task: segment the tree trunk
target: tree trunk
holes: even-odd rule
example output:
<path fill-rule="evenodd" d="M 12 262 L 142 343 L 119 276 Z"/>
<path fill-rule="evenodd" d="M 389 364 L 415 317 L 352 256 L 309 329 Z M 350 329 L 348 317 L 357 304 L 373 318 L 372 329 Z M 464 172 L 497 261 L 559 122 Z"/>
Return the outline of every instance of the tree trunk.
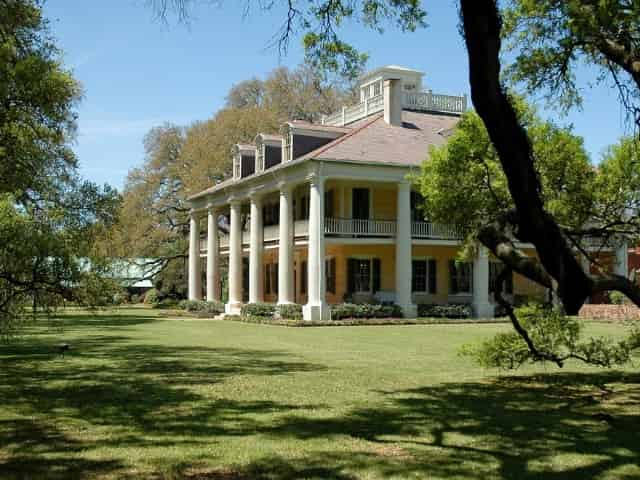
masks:
<path fill-rule="evenodd" d="M 520 124 L 515 111 L 500 82 L 500 42 L 501 21 L 496 2 L 492 0 L 461 0 L 461 7 L 463 28 L 469 60 L 471 95 L 475 107 L 487 129 L 491 140 L 497 152 L 508 181 L 509 189 L 517 210 L 517 236 L 521 241 L 530 242 L 535 246 L 541 262 L 548 273 L 558 282 L 558 293 L 568 314 L 576 314 L 592 291 L 594 284 L 590 277 L 585 274 L 555 221 L 545 210 L 541 196 L 541 186 L 534 164 L 531 146 L 527 133 Z"/>

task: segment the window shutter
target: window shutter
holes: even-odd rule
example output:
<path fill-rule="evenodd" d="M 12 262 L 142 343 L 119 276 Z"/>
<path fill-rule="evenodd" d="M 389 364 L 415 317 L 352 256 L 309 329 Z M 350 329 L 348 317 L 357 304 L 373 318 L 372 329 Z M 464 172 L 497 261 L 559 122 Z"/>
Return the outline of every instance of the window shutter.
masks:
<path fill-rule="evenodd" d="M 307 261 L 305 260 L 306 261 L 302 261 L 301 270 L 302 268 L 301 281 L 301 293 L 306 295 L 307 291 L 308 271 Z"/>
<path fill-rule="evenodd" d="M 266 295 L 271 293 L 270 284 L 270 264 L 266 264 L 264 270 L 264 287 Z"/>
<path fill-rule="evenodd" d="M 354 259 L 350 258 L 347 258 L 347 293 L 352 294 L 355 289 L 355 276 Z"/>
<path fill-rule="evenodd" d="M 329 268 L 331 275 L 327 279 L 328 282 L 327 289 L 330 293 L 335 294 L 336 292 L 336 261 L 335 256 L 329 260 Z"/>
<path fill-rule="evenodd" d="M 510 295 L 513 294 L 514 286 L 513 277 L 513 273 L 511 273 L 507 279 L 506 284 L 506 293 Z"/>
<path fill-rule="evenodd" d="M 416 260 L 412 260 L 412 271 L 411 275 L 412 285 L 412 292 L 416 292 L 417 290 L 416 268 Z"/>
<path fill-rule="evenodd" d="M 380 290 L 380 286 L 381 281 L 380 277 L 381 269 L 381 262 L 379 258 L 374 258 L 372 261 L 372 276 L 373 274 L 372 283 L 372 290 L 374 294 Z"/>
<path fill-rule="evenodd" d="M 429 282 L 428 289 L 430 294 L 437 294 L 437 264 L 435 259 L 429 259 L 428 264 L 428 284 Z"/>
<path fill-rule="evenodd" d="M 278 294 L 278 288 L 279 284 L 278 275 L 279 274 L 278 263 L 274 263 L 273 265 L 272 263 L 272 285 L 273 293 Z"/>
<path fill-rule="evenodd" d="M 456 269 L 455 260 L 449 260 L 449 289 L 451 294 L 454 294 L 458 292 Z"/>

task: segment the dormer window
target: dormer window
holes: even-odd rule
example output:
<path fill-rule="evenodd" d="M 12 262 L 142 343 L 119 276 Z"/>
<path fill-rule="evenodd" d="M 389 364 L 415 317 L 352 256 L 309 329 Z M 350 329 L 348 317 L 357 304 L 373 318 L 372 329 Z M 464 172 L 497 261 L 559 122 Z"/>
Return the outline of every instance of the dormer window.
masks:
<path fill-rule="evenodd" d="M 256 170 L 255 148 L 251 145 L 235 144 L 232 150 L 233 156 L 233 178 L 237 180 L 254 174 Z"/>
<path fill-rule="evenodd" d="M 262 133 L 256 137 L 256 149 L 257 155 L 256 160 L 258 168 L 258 171 L 264 171 L 282 162 L 282 147 L 283 141 L 281 136 Z"/>
<path fill-rule="evenodd" d="M 321 147 L 340 137 L 351 130 L 350 128 L 344 127 L 326 126 L 314 124 L 304 121 L 294 120 L 283 125 L 280 131 L 283 139 L 282 144 L 282 160 L 286 162 L 297 159 Z"/>

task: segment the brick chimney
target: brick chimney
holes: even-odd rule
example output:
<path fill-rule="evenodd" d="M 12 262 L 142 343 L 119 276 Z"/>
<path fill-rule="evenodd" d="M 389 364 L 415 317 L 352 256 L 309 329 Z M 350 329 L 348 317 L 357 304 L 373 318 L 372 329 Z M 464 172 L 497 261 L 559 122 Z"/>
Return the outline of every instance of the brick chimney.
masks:
<path fill-rule="evenodd" d="M 402 126 L 402 91 L 401 87 L 402 83 L 400 79 L 385 79 L 383 85 L 384 109 L 384 121 L 390 125 L 397 126 Z"/>

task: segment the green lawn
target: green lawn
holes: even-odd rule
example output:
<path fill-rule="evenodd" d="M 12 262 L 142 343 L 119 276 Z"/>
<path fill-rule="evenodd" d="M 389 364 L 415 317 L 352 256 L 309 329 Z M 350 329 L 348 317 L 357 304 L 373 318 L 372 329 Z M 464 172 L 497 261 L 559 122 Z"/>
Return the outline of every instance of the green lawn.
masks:
<path fill-rule="evenodd" d="M 70 314 L 52 322 L 30 327 L 23 337 L 0 347 L 0 478 L 180 478 L 199 479 L 396 478 L 623 479 L 640 478 L 640 375 L 636 369 L 599 371 L 572 364 L 561 371 L 552 366 L 523 370 L 516 377 L 483 370 L 458 355 L 460 345 L 491 335 L 507 325 L 458 325 L 292 328 L 208 320 L 158 319 L 152 310 L 138 309 L 94 315 Z M 622 326 L 590 324 L 589 332 L 624 334 Z M 62 359 L 55 351 L 56 344 L 63 341 L 72 344 L 72 351 Z"/>

